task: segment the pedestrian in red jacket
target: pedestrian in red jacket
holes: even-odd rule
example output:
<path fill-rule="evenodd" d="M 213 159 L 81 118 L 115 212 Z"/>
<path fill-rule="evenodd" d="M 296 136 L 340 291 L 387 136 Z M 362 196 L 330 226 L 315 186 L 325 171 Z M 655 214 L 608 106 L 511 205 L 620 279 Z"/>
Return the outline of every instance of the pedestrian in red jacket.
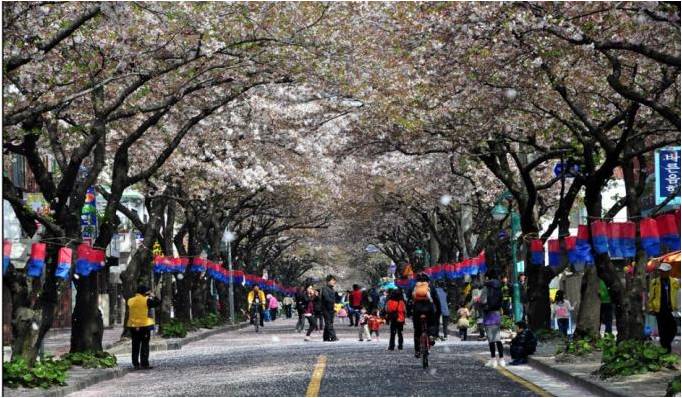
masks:
<path fill-rule="evenodd" d="M 403 350 L 403 336 L 402 332 L 406 316 L 406 306 L 401 288 L 392 291 L 389 299 L 386 305 L 386 314 L 390 327 L 390 337 L 388 349 L 389 350 L 393 351 L 395 347 L 395 341 L 396 333 L 398 336 L 398 350 Z"/>

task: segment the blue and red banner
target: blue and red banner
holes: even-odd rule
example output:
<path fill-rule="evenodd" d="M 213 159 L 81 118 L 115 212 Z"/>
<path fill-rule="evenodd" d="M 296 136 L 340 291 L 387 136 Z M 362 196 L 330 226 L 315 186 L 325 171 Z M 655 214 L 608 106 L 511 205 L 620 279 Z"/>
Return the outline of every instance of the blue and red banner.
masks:
<path fill-rule="evenodd" d="M 577 248 L 577 237 L 571 236 L 564 236 L 564 243 L 567 254 L 568 260 L 570 264 L 574 264 L 579 263 L 580 259 Z"/>
<path fill-rule="evenodd" d="M 592 234 L 592 239 L 593 247 L 596 253 L 600 254 L 604 254 L 608 252 L 608 227 L 606 222 L 602 220 L 593 220 L 590 225 Z"/>
<path fill-rule="evenodd" d="M 530 241 L 531 261 L 532 265 L 544 265 L 545 259 L 544 247 L 543 243 L 541 239 L 533 239 Z"/>
<path fill-rule="evenodd" d="M 550 239 L 547 241 L 548 251 L 548 260 L 550 267 L 559 267 L 561 262 L 561 256 L 560 243 L 558 239 Z"/>
<path fill-rule="evenodd" d="M 680 250 L 680 235 L 677 228 L 677 224 L 674 214 L 669 213 L 658 216 L 655 220 L 657 224 L 661 243 L 667 247 L 667 251 L 675 251 Z"/>
<path fill-rule="evenodd" d="M 592 249 L 590 243 L 588 225 L 578 225 L 578 233 L 576 241 L 576 250 L 578 261 L 588 264 L 594 264 L 594 259 L 592 253 Z"/>
<path fill-rule="evenodd" d="M 70 274 L 72 259 L 72 249 L 65 247 L 59 248 L 58 257 L 58 262 L 55 273 L 55 276 L 63 280 L 67 280 Z"/>
<path fill-rule="evenodd" d="M 649 218 L 643 218 L 640 222 L 640 232 L 641 240 L 643 248 L 649 257 L 654 257 L 660 255 L 660 237 L 659 233 L 658 226 L 655 219 Z"/>
<path fill-rule="evenodd" d="M 3 240 L 3 275 L 6 273 L 9 268 L 10 263 L 10 259 L 12 246 L 11 241 L 7 240 Z"/>
<path fill-rule="evenodd" d="M 45 266 L 46 250 L 46 243 L 32 243 L 31 251 L 26 273 L 28 277 L 37 278 L 41 278 L 43 270 Z"/>

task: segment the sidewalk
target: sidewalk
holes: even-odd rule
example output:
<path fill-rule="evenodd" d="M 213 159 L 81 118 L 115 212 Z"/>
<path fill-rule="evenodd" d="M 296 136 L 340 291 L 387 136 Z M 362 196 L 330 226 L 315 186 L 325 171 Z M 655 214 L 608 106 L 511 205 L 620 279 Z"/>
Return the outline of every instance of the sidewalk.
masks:
<path fill-rule="evenodd" d="M 665 369 L 658 372 L 652 372 L 623 377 L 614 377 L 604 380 L 593 374 L 597 370 L 601 367 L 601 353 L 597 352 L 585 357 L 573 357 L 569 360 L 558 360 L 554 354 L 557 346 L 555 341 L 539 344 L 536 354 L 530 357 L 528 363 L 536 369 L 586 389 L 592 393 L 599 396 L 665 396 L 667 385 L 675 376 L 679 377 L 679 370 L 673 370 Z M 677 340 L 679 348 L 679 336 Z"/>
<path fill-rule="evenodd" d="M 44 340 L 44 349 L 46 354 L 50 354 L 57 357 L 69 352 L 70 348 L 71 330 L 70 328 L 62 328 L 64 329 L 49 330 Z M 121 325 L 117 325 L 110 328 L 105 328 L 103 332 L 102 346 L 105 351 L 109 349 L 118 343 L 123 329 Z M 9 361 L 11 357 L 11 346 L 3 346 L 3 361 Z"/>
<path fill-rule="evenodd" d="M 12 389 L 3 387 L 3 396 L 44 396 L 48 397 L 59 396 L 65 396 L 100 382 L 122 377 L 132 370 L 129 366 L 120 365 L 116 368 L 102 369 L 85 369 L 77 366 L 69 369 L 67 379 L 67 386 L 50 388 L 46 390 L 38 388 L 32 389 L 22 388 Z M 184 338 L 165 339 L 155 336 L 150 343 L 150 351 L 176 350 L 180 349 L 185 345 L 206 338 L 210 336 L 228 331 L 242 328 L 249 325 L 247 321 L 236 325 L 226 325 L 210 329 L 200 329 L 190 333 Z M 109 352 L 118 356 L 130 355 L 130 342 L 126 340 L 118 342 L 122 328 L 118 328 L 118 335 L 112 330 L 109 336 L 116 336 L 116 340 L 112 344 L 113 337 L 106 344 Z M 70 337 L 65 330 L 54 333 L 50 338 L 54 352 L 66 349 L 68 353 Z M 105 346 L 103 338 L 103 347 Z"/>

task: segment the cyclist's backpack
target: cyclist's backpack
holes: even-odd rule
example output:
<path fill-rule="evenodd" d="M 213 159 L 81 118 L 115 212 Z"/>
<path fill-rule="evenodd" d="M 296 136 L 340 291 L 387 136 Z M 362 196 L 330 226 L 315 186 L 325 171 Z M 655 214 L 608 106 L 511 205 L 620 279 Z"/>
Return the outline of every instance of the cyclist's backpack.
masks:
<path fill-rule="evenodd" d="M 417 282 L 414 289 L 414 297 L 415 301 L 423 301 L 428 300 L 428 295 L 429 297 L 430 290 L 428 282 Z"/>
<path fill-rule="evenodd" d="M 496 311 L 501 309 L 502 305 L 502 289 L 498 286 L 494 287 L 490 285 L 486 285 L 486 293 L 484 309 L 486 311 Z"/>

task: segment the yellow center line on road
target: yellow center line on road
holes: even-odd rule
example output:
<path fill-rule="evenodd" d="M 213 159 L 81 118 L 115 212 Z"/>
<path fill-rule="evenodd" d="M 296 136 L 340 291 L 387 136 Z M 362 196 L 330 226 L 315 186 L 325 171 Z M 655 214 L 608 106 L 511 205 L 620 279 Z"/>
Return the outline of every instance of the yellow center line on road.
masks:
<path fill-rule="evenodd" d="M 311 379 L 306 392 L 306 397 L 315 397 L 319 396 L 319 392 L 321 383 L 323 377 L 327 359 L 326 355 L 320 355 L 314 368 L 312 374 Z"/>
<path fill-rule="evenodd" d="M 511 372 L 505 368 L 499 366 L 495 368 L 499 373 L 513 381 L 521 385 L 541 397 L 554 397 L 554 395 L 550 393 L 546 390 L 539 386 Z M 482 361 L 485 362 L 485 359 Z"/>

